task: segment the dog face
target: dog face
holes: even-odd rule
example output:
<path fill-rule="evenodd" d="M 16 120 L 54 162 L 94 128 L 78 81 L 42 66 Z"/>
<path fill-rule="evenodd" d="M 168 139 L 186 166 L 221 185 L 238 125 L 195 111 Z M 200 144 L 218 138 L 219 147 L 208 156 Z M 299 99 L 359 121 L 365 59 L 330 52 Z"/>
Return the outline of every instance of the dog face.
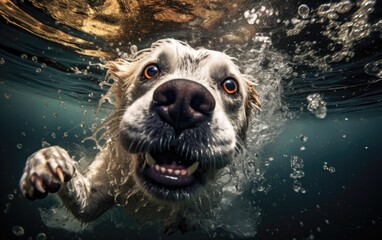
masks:
<path fill-rule="evenodd" d="M 142 51 L 130 62 L 124 61 L 114 64 L 114 70 L 109 68 L 109 75 L 116 79 L 117 94 L 120 104 L 118 111 L 122 114 L 120 119 L 118 132 L 120 143 L 128 154 L 133 156 L 133 173 L 136 184 L 149 198 L 163 202 L 182 202 L 191 200 L 201 192 L 208 182 L 213 180 L 218 170 L 226 166 L 245 145 L 245 135 L 251 109 L 259 104 L 256 92 L 253 87 L 240 72 L 237 66 L 233 63 L 232 59 L 223 53 L 204 49 L 194 49 L 182 42 L 171 39 L 155 42 L 150 49 Z"/>

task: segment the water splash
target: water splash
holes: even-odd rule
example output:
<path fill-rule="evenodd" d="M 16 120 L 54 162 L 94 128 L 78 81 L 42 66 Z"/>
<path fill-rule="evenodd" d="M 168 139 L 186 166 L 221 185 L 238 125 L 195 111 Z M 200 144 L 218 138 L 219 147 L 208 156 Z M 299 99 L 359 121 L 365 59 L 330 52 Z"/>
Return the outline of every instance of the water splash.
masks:
<path fill-rule="evenodd" d="M 247 76 L 253 76 L 251 79 L 260 93 L 260 99 L 262 106 L 262 110 L 252 118 L 249 127 L 247 141 L 247 150 L 244 155 L 237 158 L 233 164 L 225 168 L 219 180 L 222 186 L 222 199 L 219 207 L 212 209 L 209 216 L 205 217 L 203 227 L 213 236 L 219 228 L 225 229 L 237 236 L 253 237 L 256 233 L 258 224 L 260 220 L 261 211 L 258 205 L 253 202 L 254 196 L 250 196 L 260 192 L 267 192 L 270 188 L 264 175 L 273 158 L 265 157 L 261 157 L 261 149 L 279 134 L 280 134 L 287 120 L 293 116 L 289 111 L 282 98 L 283 90 L 282 85 L 282 81 L 292 76 L 293 71 L 288 61 L 285 56 L 271 48 L 272 44 L 271 38 L 265 34 L 257 34 L 253 39 L 253 45 L 250 49 L 239 47 L 233 49 L 234 54 L 230 54 L 237 57 L 239 64 Z M 227 215 L 231 215 L 236 212 L 239 217 L 227 218 Z M 243 198 L 244 193 L 250 193 L 250 195 Z M 215 226 L 211 229 L 209 226 Z"/>

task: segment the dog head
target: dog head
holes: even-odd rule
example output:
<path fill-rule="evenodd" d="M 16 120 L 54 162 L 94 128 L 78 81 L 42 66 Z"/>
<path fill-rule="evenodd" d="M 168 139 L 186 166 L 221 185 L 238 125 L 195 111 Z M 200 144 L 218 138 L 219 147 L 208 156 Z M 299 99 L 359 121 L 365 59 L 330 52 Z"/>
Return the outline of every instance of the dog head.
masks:
<path fill-rule="evenodd" d="M 117 102 L 118 126 L 117 131 L 119 142 L 126 153 L 132 156 L 132 173 L 138 188 L 153 200 L 164 202 L 183 202 L 193 199 L 215 176 L 217 171 L 226 166 L 245 145 L 245 137 L 251 110 L 259 107 L 258 96 L 250 81 L 241 73 L 230 57 L 220 52 L 203 49 L 195 49 L 184 43 L 173 39 L 164 39 L 154 43 L 151 48 L 141 51 L 130 60 L 119 60 L 109 64 L 108 77 L 115 81 L 110 91 L 114 93 Z"/>

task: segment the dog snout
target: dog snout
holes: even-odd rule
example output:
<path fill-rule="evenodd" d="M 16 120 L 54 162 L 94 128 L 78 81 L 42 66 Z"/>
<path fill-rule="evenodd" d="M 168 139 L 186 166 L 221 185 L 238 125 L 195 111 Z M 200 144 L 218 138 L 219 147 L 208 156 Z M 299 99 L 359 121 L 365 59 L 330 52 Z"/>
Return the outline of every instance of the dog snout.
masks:
<path fill-rule="evenodd" d="M 186 129 L 195 127 L 208 120 L 211 116 L 215 107 L 215 100 L 211 93 L 202 85 L 194 81 L 183 79 L 175 79 L 166 82 L 161 85 L 154 91 L 153 98 L 154 111 L 158 114 L 162 121 L 166 122 L 173 127 L 176 132 L 180 132 Z"/>

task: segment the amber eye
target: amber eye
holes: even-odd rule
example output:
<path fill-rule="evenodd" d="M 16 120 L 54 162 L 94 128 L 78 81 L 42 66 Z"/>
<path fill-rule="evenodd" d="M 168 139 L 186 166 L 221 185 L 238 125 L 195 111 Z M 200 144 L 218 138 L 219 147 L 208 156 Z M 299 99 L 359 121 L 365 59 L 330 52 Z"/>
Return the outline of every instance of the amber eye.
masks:
<path fill-rule="evenodd" d="M 144 78 L 149 80 L 155 77 L 159 76 L 160 72 L 160 71 L 159 67 L 155 64 L 148 64 L 150 65 L 146 66 L 143 72 L 143 76 Z"/>
<path fill-rule="evenodd" d="M 228 77 L 230 78 L 226 78 L 222 83 L 223 84 L 221 84 L 225 92 L 227 92 L 229 94 L 235 94 L 238 90 L 238 86 L 235 79 Z"/>

